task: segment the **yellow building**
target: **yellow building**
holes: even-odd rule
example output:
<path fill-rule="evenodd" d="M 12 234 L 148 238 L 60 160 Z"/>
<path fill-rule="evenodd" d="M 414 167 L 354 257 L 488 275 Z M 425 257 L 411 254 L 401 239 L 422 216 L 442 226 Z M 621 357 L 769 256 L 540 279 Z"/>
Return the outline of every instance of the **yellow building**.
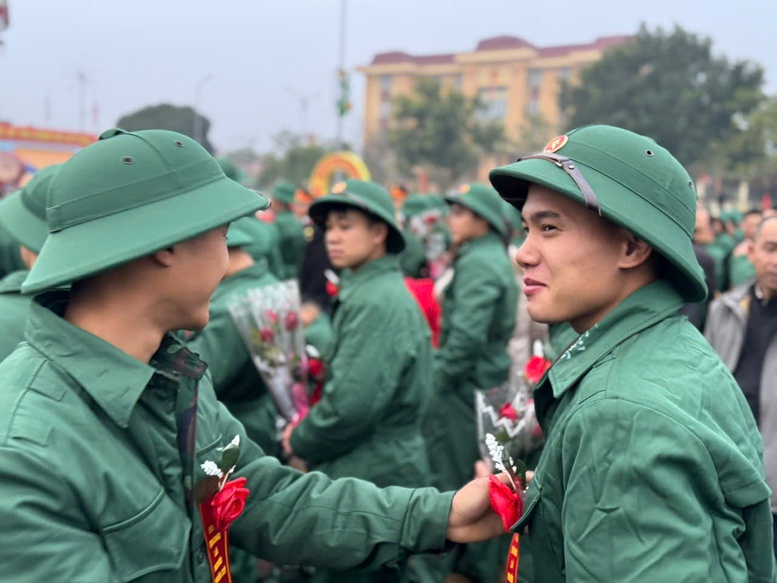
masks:
<path fill-rule="evenodd" d="M 599 59 L 606 49 L 629 41 L 629 36 L 601 37 L 588 44 L 537 47 L 520 38 L 512 36 L 500 36 L 480 41 L 474 51 L 451 54 L 416 56 L 403 52 L 389 52 L 376 55 L 370 65 L 358 68 L 366 77 L 365 113 L 363 136 L 365 144 L 375 143 L 388 125 L 391 115 L 391 102 L 394 97 L 411 93 L 417 80 L 424 77 L 436 77 L 444 86 L 453 87 L 470 96 L 479 95 L 487 108 L 480 114 L 486 119 L 502 120 L 510 138 L 518 142 L 526 132 L 531 130 L 531 123 L 542 124 L 544 133 L 552 134 L 565 124 L 557 102 L 561 80 L 575 78 L 581 69 Z"/>

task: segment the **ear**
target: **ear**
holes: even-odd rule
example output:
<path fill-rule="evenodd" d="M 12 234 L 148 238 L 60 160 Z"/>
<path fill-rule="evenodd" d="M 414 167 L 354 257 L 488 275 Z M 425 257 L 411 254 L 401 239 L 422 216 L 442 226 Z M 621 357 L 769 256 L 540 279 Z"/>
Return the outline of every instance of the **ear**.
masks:
<path fill-rule="evenodd" d="M 755 247 L 755 242 L 751 240 L 747 240 L 747 255 L 748 259 L 752 265 L 754 263 Z"/>
<path fill-rule="evenodd" d="M 624 237 L 624 241 L 623 252 L 617 266 L 623 269 L 632 269 L 644 264 L 651 256 L 653 249 L 651 245 L 624 229 L 623 231 Z"/>
<path fill-rule="evenodd" d="M 152 261 L 161 267 L 170 267 L 173 265 L 175 258 L 175 248 L 171 247 L 165 249 L 159 250 L 153 253 L 149 256 Z"/>
<path fill-rule="evenodd" d="M 374 240 L 376 244 L 382 244 L 386 242 L 388 234 L 389 229 L 387 224 L 381 221 L 378 221 L 372 225 L 373 233 Z"/>

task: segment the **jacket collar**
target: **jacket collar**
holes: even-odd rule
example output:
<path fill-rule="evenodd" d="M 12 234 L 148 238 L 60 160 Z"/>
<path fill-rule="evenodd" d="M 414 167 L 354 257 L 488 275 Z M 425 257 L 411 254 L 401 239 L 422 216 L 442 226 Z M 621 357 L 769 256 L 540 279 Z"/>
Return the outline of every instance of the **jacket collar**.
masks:
<path fill-rule="evenodd" d="M 489 231 L 487 234 L 469 241 L 461 247 L 460 255 L 465 254 L 471 250 L 484 246 L 492 245 L 497 242 L 502 247 L 504 247 L 502 240 L 499 234 L 493 231 Z"/>
<path fill-rule="evenodd" d="M 19 270 L 11 273 L 5 276 L 0 282 L 0 293 L 21 293 L 21 286 L 29 273 L 29 270 Z"/>
<path fill-rule="evenodd" d="M 207 366 L 172 335 L 166 334 L 158 350 L 148 364 L 139 361 L 107 342 L 69 323 L 62 316 L 68 301 L 68 292 L 50 292 L 34 297 L 26 330 L 27 341 L 77 382 L 94 400 L 117 425 L 124 428 L 128 427 L 131 414 L 141 395 L 155 374 L 177 382 L 182 376 L 197 380 L 202 378 Z"/>
<path fill-rule="evenodd" d="M 548 382 L 552 387 L 553 396 L 557 399 L 578 382 L 594 365 L 614 348 L 630 337 L 678 312 L 683 304 L 683 300 L 671 283 L 666 280 L 659 280 L 641 288 L 625 299 L 600 321 L 584 333 L 568 348 L 558 358 L 538 387 Z"/>
<path fill-rule="evenodd" d="M 399 267 L 398 257 L 393 254 L 388 254 L 365 264 L 356 272 L 349 270 L 344 271 L 341 277 L 340 286 L 338 293 L 338 300 L 345 301 L 363 284 L 381 274 L 394 271 L 398 271 Z"/>

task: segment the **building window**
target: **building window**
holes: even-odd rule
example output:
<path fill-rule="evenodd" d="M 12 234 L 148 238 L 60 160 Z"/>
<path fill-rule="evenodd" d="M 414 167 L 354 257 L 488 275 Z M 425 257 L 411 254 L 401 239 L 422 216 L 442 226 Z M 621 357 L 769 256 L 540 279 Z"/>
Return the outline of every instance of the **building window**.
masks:
<path fill-rule="evenodd" d="M 383 75 L 380 77 L 381 99 L 386 100 L 390 99 L 392 81 L 392 77 L 389 75 Z"/>
<path fill-rule="evenodd" d="M 486 87 L 479 90 L 479 98 L 482 104 L 482 108 L 478 113 L 478 118 L 482 120 L 505 120 L 507 113 L 507 87 Z"/>
<path fill-rule="evenodd" d="M 381 102 L 380 107 L 380 117 L 382 120 L 386 120 L 391 117 L 391 100 L 386 100 Z"/>
<path fill-rule="evenodd" d="M 557 78 L 559 82 L 564 82 L 569 80 L 572 72 L 570 67 L 563 67 L 558 70 Z"/>
<path fill-rule="evenodd" d="M 529 88 L 540 88 L 542 81 L 542 70 L 538 69 L 530 69 L 528 73 L 527 81 Z"/>

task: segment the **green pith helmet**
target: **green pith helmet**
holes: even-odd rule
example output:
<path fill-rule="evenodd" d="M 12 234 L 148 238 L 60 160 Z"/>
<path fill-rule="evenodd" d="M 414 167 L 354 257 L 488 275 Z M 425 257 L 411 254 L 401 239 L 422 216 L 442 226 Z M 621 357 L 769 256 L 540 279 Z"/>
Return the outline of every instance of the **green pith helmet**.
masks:
<path fill-rule="evenodd" d="M 227 236 L 227 246 L 231 248 L 234 247 L 243 247 L 256 242 L 255 229 L 250 228 L 259 220 L 252 216 L 244 216 L 230 223 Z"/>
<path fill-rule="evenodd" d="M 402 214 L 407 218 L 419 215 L 429 209 L 426 196 L 418 194 L 410 194 L 406 198 L 402 207 Z"/>
<path fill-rule="evenodd" d="M 455 203 L 467 208 L 480 217 L 486 220 L 496 232 L 503 236 L 507 233 L 507 227 L 499 194 L 492 188 L 486 185 L 478 183 L 470 183 L 462 186 L 458 193 L 445 195 L 445 200 L 449 203 Z"/>
<path fill-rule="evenodd" d="M 665 149 L 651 139 L 620 128 L 599 125 L 576 129 L 551 141 L 541 153 L 523 157 L 514 163 L 491 171 L 490 180 L 502 197 L 520 210 L 525 203 L 530 183 L 539 184 L 569 197 L 646 241 L 671 263 L 669 275 L 686 301 L 697 302 L 708 297 L 704 277 L 692 246 L 697 197 L 692 179 L 676 159 Z"/>
<path fill-rule="evenodd" d="M 394 206 L 391 197 L 385 189 L 375 183 L 357 180 L 348 180 L 335 184 L 329 194 L 316 200 L 309 208 L 309 216 L 320 228 L 325 229 L 326 219 L 330 209 L 334 206 L 345 205 L 373 215 L 388 225 L 389 231 L 386 242 L 386 252 L 397 254 L 405 248 L 405 240 L 397 225 L 394 213 Z"/>
<path fill-rule="evenodd" d="M 296 189 L 294 185 L 288 182 L 279 182 L 272 188 L 271 195 L 272 199 L 284 204 L 291 204 L 294 200 L 295 193 Z"/>
<path fill-rule="evenodd" d="M 216 160 L 197 142 L 179 133 L 163 130 L 147 130 L 135 132 L 113 129 L 103 133 L 98 141 L 82 149 L 60 168 L 53 181 L 47 211 L 50 234 L 21 290 L 25 293 L 35 293 L 66 285 L 199 235 L 268 206 L 269 202 L 259 194 L 226 177 Z"/>
<path fill-rule="evenodd" d="M 224 157 L 221 157 L 216 159 L 216 160 L 224 173 L 227 177 L 243 185 L 246 177 L 244 172 L 236 166 L 232 160 Z"/>
<path fill-rule="evenodd" d="M 20 244 L 37 254 L 42 248 L 50 231 L 46 219 L 46 207 L 51 188 L 52 181 L 61 165 L 54 165 L 40 169 L 21 190 L 5 198 L 0 204 L 0 223 Z"/>

